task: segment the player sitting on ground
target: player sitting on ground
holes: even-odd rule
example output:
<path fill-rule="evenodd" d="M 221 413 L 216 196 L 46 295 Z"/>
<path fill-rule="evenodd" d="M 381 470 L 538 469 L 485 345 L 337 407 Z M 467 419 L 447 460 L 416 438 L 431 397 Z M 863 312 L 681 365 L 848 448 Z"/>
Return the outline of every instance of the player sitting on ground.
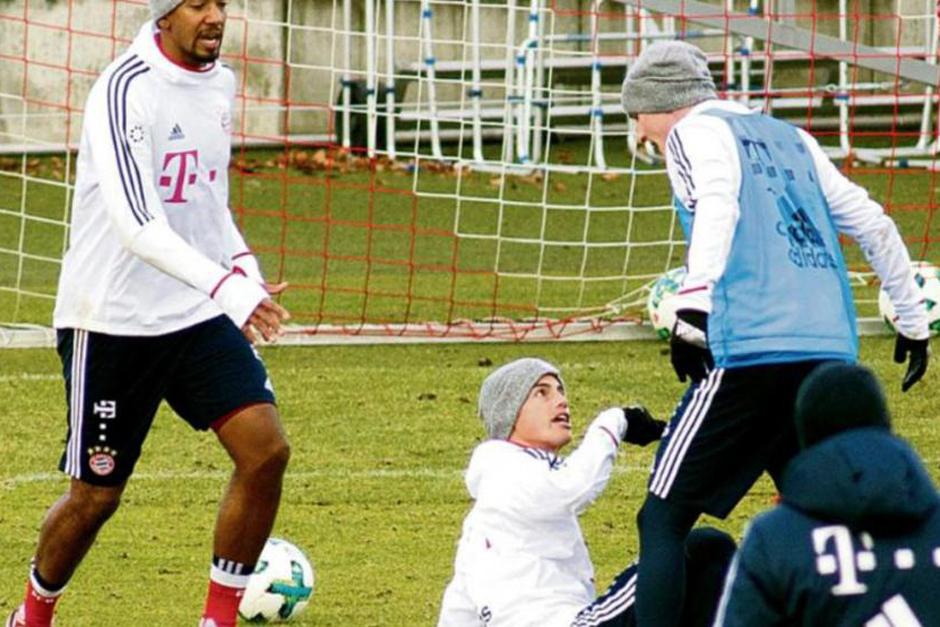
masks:
<path fill-rule="evenodd" d="M 753 520 L 733 564 L 715 625 L 729 627 L 798 625 L 828 627 L 868 626 L 872 627 L 940 625 L 940 498 L 917 454 L 906 443 L 891 434 L 890 419 L 883 393 L 874 374 L 861 366 L 834 363 L 819 366 L 800 387 L 794 415 L 802 452 L 788 464 L 782 483 L 782 504 Z"/>
<path fill-rule="evenodd" d="M 645 445 L 661 437 L 664 425 L 641 407 L 613 408 L 601 412 L 589 426 L 581 444 L 566 460 L 557 454 L 571 439 L 572 426 L 562 377 L 556 367 L 537 358 L 516 359 L 488 375 L 481 388 L 478 407 L 489 438 L 474 450 L 466 474 L 466 484 L 475 504 L 465 519 L 456 557 L 454 577 L 444 593 L 439 627 L 537 625 L 541 627 L 594 625 L 619 626 L 632 625 L 636 566 L 632 565 L 622 572 L 603 596 L 596 598 L 592 566 L 577 518 L 606 487 L 620 441 Z M 691 534 L 686 545 L 690 594 L 685 613 L 688 625 L 706 625 L 712 621 L 723 577 L 735 547 L 732 538 L 716 530 L 701 527 Z"/>

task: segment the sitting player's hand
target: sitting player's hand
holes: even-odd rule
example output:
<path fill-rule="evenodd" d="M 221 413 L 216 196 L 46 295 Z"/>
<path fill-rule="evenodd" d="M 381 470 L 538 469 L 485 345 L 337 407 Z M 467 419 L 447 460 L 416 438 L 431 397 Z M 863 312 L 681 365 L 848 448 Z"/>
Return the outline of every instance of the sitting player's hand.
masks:
<path fill-rule="evenodd" d="M 687 377 L 693 382 L 697 382 L 704 378 L 709 370 L 713 368 L 714 362 L 707 343 L 707 327 L 708 313 L 691 309 L 681 309 L 676 312 L 677 318 L 670 339 L 670 346 L 671 362 L 680 382 L 685 382 Z"/>
<path fill-rule="evenodd" d="M 661 438 L 666 425 L 664 421 L 654 418 L 646 408 L 641 406 L 628 406 L 623 409 L 627 424 L 627 428 L 623 440 L 637 445 L 644 446 Z"/>
<path fill-rule="evenodd" d="M 906 391 L 923 377 L 927 369 L 929 358 L 929 352 L 928 339 L 915 340 L 898 333 L 894 353 L 894 361 L 899 364 L 909 360 L 908 369 L 902 381 L 902 393 Z"/>

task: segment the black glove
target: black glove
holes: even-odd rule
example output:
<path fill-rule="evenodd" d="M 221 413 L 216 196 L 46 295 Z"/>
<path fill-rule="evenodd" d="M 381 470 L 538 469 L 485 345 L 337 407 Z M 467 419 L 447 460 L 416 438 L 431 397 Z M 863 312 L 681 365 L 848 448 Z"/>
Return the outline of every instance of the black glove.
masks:
<path fill-rule="evenodd" d="M 627 424 L 626 432 L 623 437 L 624 441 L 643 446 L 660 439 L 666 426 L 664 421 L 655 419 L 646 408 L 639 406 L 631 406 L 623 408 Z"/>
<path fill-rule="evenodd" d="M 909 338 L 898 332 L 894 353 L 894 362 L 901 364 L 910 356 L 908 369 L 903 379 L 901 388 L 904 393 L 923 377 L 927 369 L 929 358 L 928 339 L 917 340 Z"/>
<path fill-rule="evenodd" d="M 707 329 L 708 313 L 692 309 L 683 309 L 676 312 L 677 318 L 670 337 L 671 362 L 680 382 L 685 382 L 687 376 L 694 382 L 700 381 L 714 365 L 713 359 L 707 344 Z"/>

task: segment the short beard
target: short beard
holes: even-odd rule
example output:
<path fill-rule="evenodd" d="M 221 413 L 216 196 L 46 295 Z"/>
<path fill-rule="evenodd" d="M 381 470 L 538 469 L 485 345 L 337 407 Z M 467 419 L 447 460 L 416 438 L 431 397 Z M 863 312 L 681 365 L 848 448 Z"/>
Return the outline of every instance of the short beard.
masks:
<path fill-rule="evenodd" d="M 217 50 L 204 55 L 197 55 L 201 63 L 210 63 L 214 62 L 219 58 L 220 54 L 220 50 Z"/>

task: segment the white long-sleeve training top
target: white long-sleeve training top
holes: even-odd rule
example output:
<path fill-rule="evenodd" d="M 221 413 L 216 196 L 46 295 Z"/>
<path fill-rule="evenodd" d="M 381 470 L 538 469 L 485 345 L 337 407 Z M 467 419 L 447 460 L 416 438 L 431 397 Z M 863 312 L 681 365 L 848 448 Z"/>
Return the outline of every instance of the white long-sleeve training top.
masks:
<path fill-rule="evenodd" d="M 730 128 L 723 119 L 703 113 L 713 108 L 747 114 L 757 113 L 736 101 L 709 100 L 694 106 L 670 131 L 666 147 L 666 168 L 672 188 L 682 203 L 694 213 L 694 226 L 687 256 L 688 274 L 676 298 L 677 309 L 689 308 L 710 312 L 712 289 L 724 272 L 740 212 L 741 167 L 739 154 Z M 813 160 L 822 191 L 829 205 L 835 227 L 858 242 L 867 260 L 879 277 L 894 306 L 899 319 L 896 324 L 903 334 L 915 340 L 929 337 L 926 314 L 914 281 L 907 249 L 894 223 L 879 204 L 870 198 L 866 190 L 845 177 L 825 154 L 815 139 L 802 129 L 797 129 Z"/>
<path fill-rule="evenodd" d="M 618 446 L 627 428 L 623 409 L 613 408 L 600 413 L 589 426 L 579 447 L 565 459 L 547 451 L 525 448 L 505 440 L 489 440 L 476 446 L 466 472 L 465 482 L 474 503 L 464 522 L 455 560 L 454 578 L 445 590 L 438 627 L 503 626 L 569 627 L 579 611 L 595 600 L 594 572 L 577 518 L 604 489 L 609 479 Z"/>
<path fill-rule="evenodd" d="M 77 328 L 117 335 L 157 335 L 176 331 L 224 313 L 241 327 L 259 302 L 266 297 L 258 265 L 235 226 L 228 205 L 228 171 L 231 149 L 231 122 L 235 83 L 233 72 L 216 62 L 198 72 L 169 61 L 159 47 L 152 21 L 144 25 L 128 50 L 108 66 L 92 87 L 85 108 L 72 209 L 70 245 L 62 264 L 54 317 L 56 328 Z"/>

